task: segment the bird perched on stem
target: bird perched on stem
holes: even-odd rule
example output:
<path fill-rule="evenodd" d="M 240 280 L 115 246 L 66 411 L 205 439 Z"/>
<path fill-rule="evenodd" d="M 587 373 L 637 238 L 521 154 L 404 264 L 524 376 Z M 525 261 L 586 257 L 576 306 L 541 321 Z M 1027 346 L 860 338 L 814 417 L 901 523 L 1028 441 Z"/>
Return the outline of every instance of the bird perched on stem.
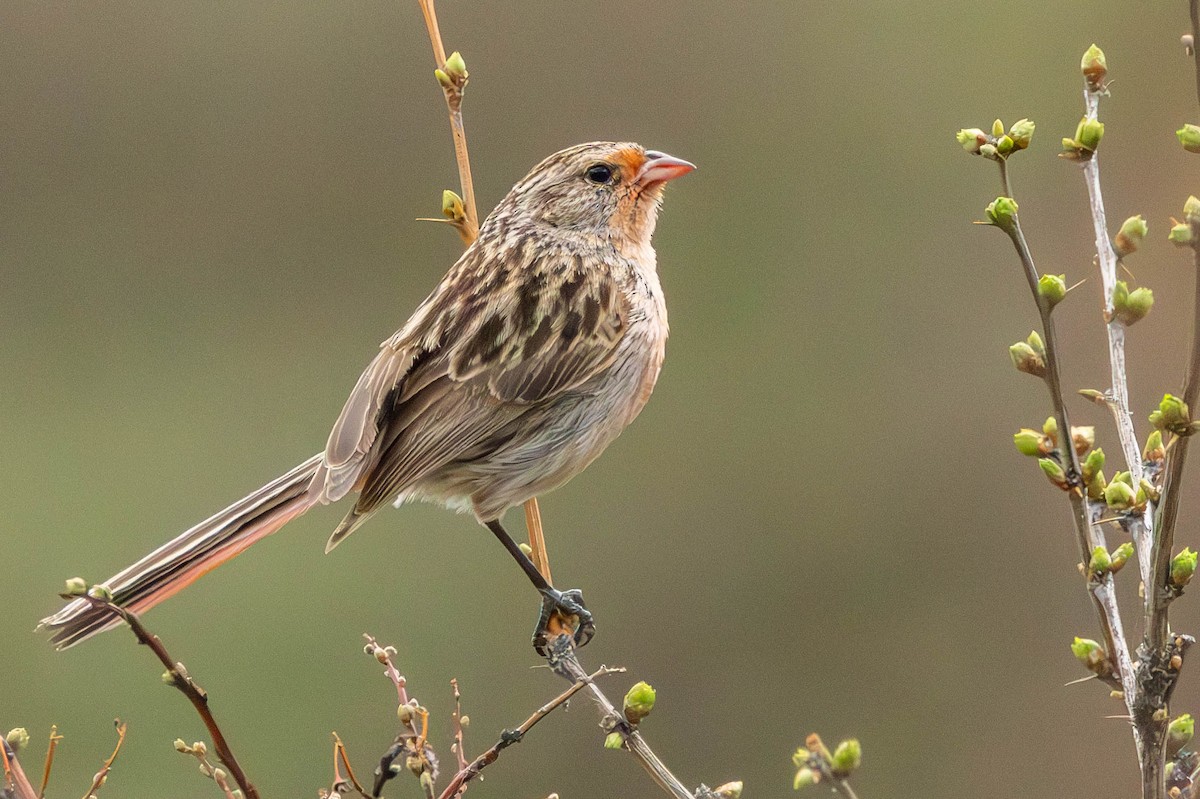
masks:
<path fill-rule="evenodd" d="M 667 335 L 667 315 L 651 243 L 665 183 L 695 169 L 688 162 L 630 143 L 594 142 L 563 150 L 542 161 L 510 191 L 482 225 L 479 235 L 402 328 L 385 342 L 352 390 L 322 452 L 167 543 L 106 581 L 116 603 L 138 612 L 154 606 L 314 506 L 354 496 L 354 503 L 328 540 L 328 553 L 384 505 L 421 500 L 472 513 L 503 542 L 544 598 L 535 645 L 543 644 L 547 620 L 555 611 L 575 621 L 577 643 L 587 643 L 595 628 L 578 591 L 560 592 L 547 582 L 500 524 L 504 511 L 565 483 L 598 456 L 640 412 L 657 381 Z M 79 598 L 42 622 L 61 649 L 119 623 L 113 616 Z"/>

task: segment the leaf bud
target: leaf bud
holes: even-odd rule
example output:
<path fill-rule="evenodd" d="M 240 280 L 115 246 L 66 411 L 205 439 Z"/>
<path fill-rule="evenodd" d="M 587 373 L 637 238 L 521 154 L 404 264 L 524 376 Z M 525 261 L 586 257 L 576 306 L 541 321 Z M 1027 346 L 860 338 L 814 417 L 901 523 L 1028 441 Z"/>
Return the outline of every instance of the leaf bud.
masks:
<path fill-rule="evenodd" d="M 1045 447 L 1046 439 L 1040 431 L 1024 428 L 1013 436 L 1014 444 L 1021 454 L 1032 457 L 1039 457 L 1047 455 L 1048 451 Z"/>
<path fill-rule="evenodd" d="M 1107 506 L 1115 510 L 1126 510 L 1136 505 L 1136 493 L 1132 486 L 1115 477 L 1104 489 L 1103 496 Z"/>
<path fill-rule="evenodd" d="M 1038 280 L 1038 293 L 1046 302 L 1051 309 L 1065 298 L 1067 291 L 1065 280 L 1065 275 L 1044 274 Z"/>
<path fill-rule="evenodd" d="M 1170 722 L 1167 733 L 1166 756 L 1168 760 L 1172 759 L 1185 747 L 1190 743 L 1194 735 L 1195 726 L 1193 717 L 1189 714 L 1183 714 Z"/>
<path fill-rule="evenodd" d="M 1178 589 L 1184 588 L 1190 581 L 1195 572 L 1197 563 L 1197 553 L 1185 547 L 1182 551 L 1173 558 L 1170 565 L 1170 579 L 1171 585 Z"/>
<path fill-rule="evenodd" d="M 1069 490 L 1070 485 L 1066 475 L 1063 469 L 1058 462 L 1050 458 L 1041 458 L 1038 463 L 1043 472 L 1054 485 L 1063 490 Z"/>
<path fill-rule="evenodd" d="M 623 712 L 626 720 L 633 724 L 637 724 L 645 718 L 653 709 L 656 698 L 656 692 L 648 683 L 641 681 L 631 687 L 625 696 L 623 706 Z"/>
<path fill-rule="evenodd" d="M 1177 137 L 1184 150 L 1193 153 L 1200 153 L 1200 126 L 1192 124 L 1186 124 L 1176 132 Z"/>
<path fill-rule="evenodd" d="M 840 742 L 835 749 L 830 764 L 831 770 L 836 776 L 843 777 L 847 776 L 861 765 L 862 755 L 861 743 L 856 739 L 848 739 Z"/>
<path fill-rule="evenodd" d="M 1123 567 L 1134 554 L 1134 548 L 1131 543 L 1125 542 L 1115 549 L 1110 555 L 1110 572 L 1115 574 L 1120 571 Z"/>
<path fill-rule="evenodd" d="M 1009 130 L 1008 136 L 1013 140 L 1015 149 L 1020 150 L 1028 148 L 1035 130 L 1035 125 L 1033 121 L 1024 118 L 1015 122 Z"/>
<path fill-rule="evenodd" d="M 1094 92 L 1103 90 L 1107 71 L 1106 59 L 1104 53 L 1094 42 L 1085 52 L 1081 60 L 1081 70 L 1089 90 Z"/>
<path fill-rule="evenodd" d="M 985 212 L 989 223 L 1007 232 L 1016 230 L 1016 217 L 1019 205 L 1012 198 L 1004 197 L 999 197 L 986 207 Z"/>
<path fill-rule="evenodd" d="M 1124 221 L 1113 242 L 1114 249 L 1118 257 L 1122 258 L 1135 252 L 1148 233 L 1148 225 L 1141 215 L 1137 215 L 1128 218 Z"/>

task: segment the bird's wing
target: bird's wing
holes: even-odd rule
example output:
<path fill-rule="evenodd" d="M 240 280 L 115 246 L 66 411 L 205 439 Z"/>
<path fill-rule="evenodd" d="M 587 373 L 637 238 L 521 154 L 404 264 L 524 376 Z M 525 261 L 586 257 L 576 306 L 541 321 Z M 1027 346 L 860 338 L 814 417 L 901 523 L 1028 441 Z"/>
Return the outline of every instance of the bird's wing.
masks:
<path fill-rule="evenodd" d="M 472 248 L 404 329 L 388 340 L 358 382 L 335 425 L 325 454 L 324 496 L 332 502 L 357 486 L 362 491 L 354 512 L 364 517 L 422 476 L 468 451 L 476 451 L 503 427 L 533 408 L 587 382 L 611 365 L 627 326 L 627 297 L 608 270 L 585 269 L 579 256 L 559 253 L 512 259 L 516 268 L 497 271 L 469 256 L 481 252 Z"/>

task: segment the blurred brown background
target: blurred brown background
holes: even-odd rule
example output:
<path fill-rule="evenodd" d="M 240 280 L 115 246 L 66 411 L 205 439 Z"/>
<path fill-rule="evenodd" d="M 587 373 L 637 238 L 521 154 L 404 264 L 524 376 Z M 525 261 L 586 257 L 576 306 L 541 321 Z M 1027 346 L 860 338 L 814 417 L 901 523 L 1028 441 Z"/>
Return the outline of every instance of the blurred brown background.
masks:
<path fill-rule="evenodd" d="M 673 323 L 668 360 L 653 401 L 633 428 L 580 479 L 542 501 L 557 581 L 584 589 L 601 627 L 585 661 L 630 666 L 610 691 L 647 678 L 661 693 L 646 735 L 689 785 L 744 777 L 749 797 L 789 795 L 792 751 L 809 730 L 863 738 L 862 797 L 1130 796 L 1137 786 L 1129 732 L 1098 685 L 1063 686 L 1082 674 L 1066 647 L 1073 634 L 1095 635 L 1064 502 L 1011 446 L 1010 433 L 1046 416 L 1042 387 L 1011 370 L 1005 348 L 1036 320 L 1019 267 L 1002 235 L 969 225 L 999 189 L 992 165 L 961 153 L 954 130 L 1028 115 L 1039 123 L 1033 150 L 1014 161 L 1014 187 L 1042 270 L 1090 277 L 1091 230 L 1079 171 L 1054 156 L 1082 113 L 1077 59 L 1093 39 L 1106 49 L 1114 81 L 1102 157 L 1110 217 L 1145 213 L 1154 239 L 1130 264 L 1159 302 L 1130 338 L 1137 420 L 1179 382 L 1186 338 L 1191 268 L 1165 241 L 1167 219 L 1200 184 L 1199 162 L 1174 143 L 1179 123 L 1199 120 L 1190 63 L 1179 48 L 1186 3 L 1047 2 L 483 3 L 442 2 L 446 44 L 464 52 L 472 77 L 465 108 L 481 205 L 487 209 L 536 161 L 560 147 L 597 138 L 633 139 L 695 161 L 701 170 L 671 188 L 656 240 Z M 417 3 L 8 2 L 0 5 L 0 425 L 4 442 L 0 726 L 27 725 L 40 742 L 52 722 L 65 734 L 53 794 L 81 791 L 111 745 L 113 716 L 129 721 L 131 738 L 105 792 L 118 797 L 215 795 L 170 743 L 203 735 L 185 701 L 159 684 L 157 663 L 121 631 L 57 655 L 32 630 L 67 576 L 99 579 L 316 451 L 374 346 L 399 326 L 460 251 L 452 231 L 412 220 L 437 213 L 440 189 L 457 185 L 447 124 Z M 462 683 L 472 754 L 560 689 L 526 645 L 536 600 L 503 551 L 468 518 L 418 506 L 382 515 L 329 558 L 321 547 L 342 509 L 318 509 L 147 617 L 202 683 L 263 796 L 310 796 L 329 779 L 329 731 L 338 730 L 364 773 L 395 731 L 391 689 L 359 647 L 363 630 L 395 645 L 413 691 L 435 712 L 434 740 L 448 758 L 449 677 Z M 510 750 L 471 793 L 491 797 L 653 796 L 654 789 L 630 758 L 601 749 L 594 711 L 580 699 Z M 1061 308 L 1070 387 L 1106 385 L 1095 279 Z M 1189 596 L 1176 607 L 1177 629 L 1200 630 L 1200 602 Z M 1184 676 L 1176 709 L 1200 711 L 1197 675 Z M 1097 423 L 1106 450 L 1117 446 L 1098 410 L 1075 403 L 1076 419 Z M 1200 544 L 1189 497 L 1179 542 Z"/>

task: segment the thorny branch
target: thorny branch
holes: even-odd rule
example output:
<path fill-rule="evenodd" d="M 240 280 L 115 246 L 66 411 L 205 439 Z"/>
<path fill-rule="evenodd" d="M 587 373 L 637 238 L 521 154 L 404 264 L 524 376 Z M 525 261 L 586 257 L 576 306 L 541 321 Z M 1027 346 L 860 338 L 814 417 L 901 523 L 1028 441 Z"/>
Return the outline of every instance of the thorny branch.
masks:
<path fill-rule="evenodd" d="M 140 644 L 147 646 L 161 662 L 166 670 L 165 678 L 189 700 L 201 718 L 207 729 L 220 760 L 227 767 L 247 799 L 259 799 L 258 791 L 246 776 L 209 707 L 207 693 L 191 678 L 183 664 L 171 657 L 159 637 L 149 632 L 142 623 L 139 616 L 131 610 L 115 605 L 111 601 L 87 594 L 83 597 L 95 607 L 105 610 L 119 617 L 128 625 Z M 76 598 L 65 594 L 64 599 Z"/>

